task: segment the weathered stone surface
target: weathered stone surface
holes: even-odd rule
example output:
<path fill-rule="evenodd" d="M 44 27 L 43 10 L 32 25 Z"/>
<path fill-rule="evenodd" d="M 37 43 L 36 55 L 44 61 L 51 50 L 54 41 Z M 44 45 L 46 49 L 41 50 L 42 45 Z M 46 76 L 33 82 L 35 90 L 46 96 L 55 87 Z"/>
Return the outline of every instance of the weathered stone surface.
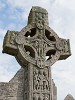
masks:
<path fill-rule="evenodd" d="M 24 81 L 24 77 L 25 73 L 24 75 L 25 71 L 22 67 L 11 80 L 7 83 L 1 82 L 0 85 L 0 100 L 23 100 L 23 93 L 24 89 L 23 91 Z M 53 80 L 52 79 L 53 87 L 53 100 L 57 100 L 57 89 Z M 75 100 L 72 95 L 68 94 L 65 98 L 64 100 Z"/>
<path fill-rule="evenodd" d="M 46 10 L 40 7 L 32 7 L 32 8 L 29 15 L 28 20 L 28 25 L 25 27 L 19 32 L 11 31 L 7 31 L 6 35 L 4 39 L 3 48 L 3 53 L 6 53 L 15 56 L 16 59 L 21 66 L 22 67 L 24 68 L 24 77 L 21 78 L 24 80 L 20 81 L 17 81 L 21 79 L 20 78 L 19 76 L 18 80 L 16 79 L 17 77 L 9 82 L 9 90 L 10 92 L 8 100 L 9 99 L 14 100 L 12 99 L 22 100 L 57 100 L 57 90 L 55 85 L 52 80 L 51 73 L 51 67 L 56 61 L 65 59 L 71 55 L 70 49 L 69 40 L 64 39 L 60 38 L 59 37 L 48 25 L 49 25 L 48 20 L 48 14 Z M 13 81 L 14 83 L 12 87 L 12 85 Z M 12 98 L 11 97 L 12 94 Z"/>
<path fill-rule="evenodd" d="M 7 100 L 7 96 L 9 92 L 8 87 L 9 89 L 9 85 L 10 84 L 6 83 L 1 82 L 0 85 L 0 100 Z"/>
<path fill-rule="evenodd" d="M 71 94 L 68 94 L 65 98 L 64 100 L 75 100 Z"/>
<path fill-rule="evenodd" d="M 28 88 L 28 84 L 25 84 L 24 79 L 25 78 L 25 73 L 26 73 L 25 69 L 21 68 L 16 74 L 8 83 L 4 83 L 2 82 L 0 83 L 0 100 L 26 100 L 26 97 L 24 97 L 23 93 L 25 88 L 24 88 L 24 85 L 27 85 Z M 57 97 L 56 97 L 57 90 L 52 79 L 52 81 L 53 82 L 53 98 L 54 98 L 53 100 L 58 100 L 56 99 Z M 35 88 L 35 87 L 34 88 Z M 38 88 L 38 87 L 37 87 Z M 44 88 L 45 88 L 45 87 Z M 25 98 L 25 99 L 24 99 Z"/>
<path fill-rule="evenodd" d="M 14 56 L 17 55 L 17 46 L 15 42 L 14 41 L 15 37 L 17 34 L 18 33 L 14 31 L 10 31 L 8 30 L 4 38 L 3 47 L 3 53 L 6 53 Z"/>
<path fill-rule="evenodd" d="M 13 78 L 7 83 L 5 83 L 1 82 L 0 85 L 0 100 L 23 100 L 23 93 L 24 79 L 24 70 L 22 67 Z"/>

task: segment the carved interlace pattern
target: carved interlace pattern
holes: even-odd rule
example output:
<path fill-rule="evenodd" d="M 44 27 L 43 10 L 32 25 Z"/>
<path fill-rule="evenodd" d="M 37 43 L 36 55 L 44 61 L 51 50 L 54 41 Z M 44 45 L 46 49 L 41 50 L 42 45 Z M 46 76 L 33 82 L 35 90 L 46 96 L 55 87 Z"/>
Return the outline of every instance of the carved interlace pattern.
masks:
<path fill-rule="evenodd" d="M 50 96 L 50 80 L 49 69 L 48 68 L 42 69 L 41 69 L 34 67 L 33 76 L 34 76 L 33 79 L 33 91 L 34 91 L 33 95 L 33 99 L 37 100 L 41 99 L 39 100 L 49 100 Z"/>

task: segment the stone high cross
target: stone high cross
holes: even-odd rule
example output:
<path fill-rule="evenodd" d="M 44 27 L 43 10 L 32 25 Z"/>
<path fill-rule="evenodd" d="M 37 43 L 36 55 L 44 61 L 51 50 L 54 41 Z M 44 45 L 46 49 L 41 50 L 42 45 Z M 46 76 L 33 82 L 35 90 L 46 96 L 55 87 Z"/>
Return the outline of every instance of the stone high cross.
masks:
<path fill-rule="evenodd" d="M 48 14 L 46 10 L 40 7 L 35 6 L 34 8 L 33 6 L 28 17 L 28 22 L 27 26 L 23 28 L 20 32 L 14 31 L 10 31 L 8 30 L 4 39 L 3 48 L 3 53 L 6 53 L 15 56 L 15 57 L 19 64 L 23 67 L 25 71 L 24 82 L 24 89 L 23 100 L 53 100 L 53 93 L 52 82 L 51 71 L 51 67 L 56 61 L 65 59 L 71 55 L 70 50 L 69 40 L 63 39 L 58 37 L 58 35 L 49 27 L 48 18 Z"/>

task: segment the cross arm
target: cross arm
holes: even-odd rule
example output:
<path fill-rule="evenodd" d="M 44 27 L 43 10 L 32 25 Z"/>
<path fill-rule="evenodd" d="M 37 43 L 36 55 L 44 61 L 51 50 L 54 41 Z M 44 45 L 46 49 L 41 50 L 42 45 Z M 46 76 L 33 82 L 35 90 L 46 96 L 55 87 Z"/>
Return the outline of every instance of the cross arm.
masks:
<path fill-rule="evenodd" d="M 19 33 L 15 31 L 10 31 L 8 30 L 4 38 L 3 47 L 3 51 L 1 52 L 9 54 L 13 56 L 16 56 L 18 51 L 17 49 L 17 45 L 15 41 L 16 35 Z"/>
<path fill-rule="evenodd" d="M 63 60 L 69 57 L 70 56 L 71 56 L 70 43 L 69 39 L 62 39 L 61 37 L 61 44 L 58 45 L 62 47 L 61 54 L 59 60 Z"/>

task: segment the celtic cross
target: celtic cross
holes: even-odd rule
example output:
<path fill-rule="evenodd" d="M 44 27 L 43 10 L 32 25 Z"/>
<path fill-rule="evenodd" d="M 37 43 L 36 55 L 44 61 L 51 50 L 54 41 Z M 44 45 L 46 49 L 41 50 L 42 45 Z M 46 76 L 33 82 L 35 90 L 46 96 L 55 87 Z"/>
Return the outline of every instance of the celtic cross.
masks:
<path fill-rule="evenodd" d="M 3 53 L 6 53 L 15 56 L 15 57 L 20 65 L 24 68 L 25 72 L 24 81 L 24 91 L 23 100 L 53 100 L 52 80 L 51 73 L 51 67 L 56 61 L 65 59 L 71 55 L 70 50 L 69 40 L 63 39 L 58 37 L 58 35 L 49 27 L 48 18 L 48 14 L 46 10 L 40 7 L 32 7 L 32 8 L 28 17 L 28 22 L 27 26 L 23 28 L 20 32 L 12 31 L 10 31 L 8 30 L 4 39 L 3 49 Z"/>

